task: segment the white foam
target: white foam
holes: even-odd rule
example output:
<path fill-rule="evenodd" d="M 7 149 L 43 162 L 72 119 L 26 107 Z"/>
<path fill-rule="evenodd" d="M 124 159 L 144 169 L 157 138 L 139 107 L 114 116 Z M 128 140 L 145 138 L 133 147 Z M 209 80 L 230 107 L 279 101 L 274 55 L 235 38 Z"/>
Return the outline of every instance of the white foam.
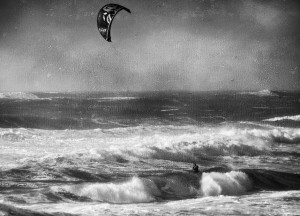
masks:
<path fill-rule="evenodd" d="M 62 131 L 31 129 L 0 129 L 0 139 L 4 140 L 6 144 L 0 145 L 2 153 L 13 158 L 18 158 L 14 162 L 31 163 L 40 163 L 57 166 L 67 166 L 79 164 L 92 164 L 106 160 L 111 161 L 135 162 L 144 159 L 160 159 L 181 162 L 191 162 L 203 157 L 228 156 L 240 155 L 251 156 L 263 155 L 270 153 L 274 143 L 295 143 L 300 142 L 300 129 L 292 128 L 284 128 L 265 126 L 258 129 L 248 128 L 240 128 L 240 125 L 225 125 L 217 127 L 177 126 L 143 126 L 122 128 L 75 131 L 69 130 Z"/>
<path fill-rule="evenodd" d="M 202 176 L 200 183 L 201 183 L 200 194 L 203 196 L 208 196 L 229 195 L 239 195 L 244 194 L 249 190 L 251 189 L 252 185 L 251 181 L 245 173 L 237 171 L 230 171 L 232 172 L 224 173 L 219 173 L 215 172 L 207 173 L 203 173 Z"/>
<path fill-rule="evenodd" d="M 64 186 L 63 190 L 70 192 L 79 196 L 87 197 L 95 201 L 99 201 L 113 203 L 142 203 L 155 201 L 154 195 L 160 195 L 160 191 L 156 186 L 151 180 L 143 179 L 137 177 L 133 177 L 133 178 L 126 182 L 120 183 L 106 183 L 88 184 L 73 186 Z M 57 190 L 57 187 L 52 189 Z"/>
<path fill-rule="evenodd" d="M 264 89 L 266 90 L 262 90 L 253 92 L 242 92 L 238 94 L 242 94 L 249 95 L 264 96 L 277 96 L 277 94 L 276 94 L 271 91 L 267 89 Z"/>
<path fill-rule="evenodd" d="M 29 99 L 27 100 L 32 99 L 39 99 L 39 97 L 31 93 L 19 92 L 9 92 L 5 93 L 0 93 L 0 99 Z"/>
<path fill-rule="evenodd" d="M 19 129 L 0 129 L 0 136 L 3 140 L 14 143 L 3 148 L 3 153 L 10 155 L 13 151 L 24 152 L 23 156 L 32 160 L 34 155 L 43 162 L 48 163 L 56 163 L 56 158 L 65 158 L 66 160 L 80 163 L 95 160 L 114 160 L 117 158 L 121 158 L 132 161 L 142 158 L 164 159 L 178 161 L 190 161 L 195 159 L 199 154 L 226 155 L 231 154 L 232 147 L 242 149 L 247 145 L 246 154 L 252 148 L 254 151 L 268 148 L 268 142 L 264 142 L 272 139 L 268 131 L 260 130 L 256 131 L 243 130 L 236 128 L 230 128 L 226 127 L 218 128 L 211 128 L 188 126 L 140 126 L 134 127 L 102 130 L 96 130 L 74 131 L 70 130 L 62 131 L 52 131 L 32 129 L 33 130 Z M 60 150 L 58 154 L 57 149 Z"/>
<path fill-rule="evenodd" d="M 139 98 L 137 97 L 105 97 L 101 98 L 93 98 L 99 100 L 99 102 L 104 101 L 114 101 L 129 100 L 134 100 Z"/>
<path fill-rule="evenodd" d="M 262 120 L 265 121 L 273 122 L 287 120 L 296 121 L 300 121 L 300 115 L 293 115 L 295 116 L 290 116 L 276 117 L 268 119 Z"/>

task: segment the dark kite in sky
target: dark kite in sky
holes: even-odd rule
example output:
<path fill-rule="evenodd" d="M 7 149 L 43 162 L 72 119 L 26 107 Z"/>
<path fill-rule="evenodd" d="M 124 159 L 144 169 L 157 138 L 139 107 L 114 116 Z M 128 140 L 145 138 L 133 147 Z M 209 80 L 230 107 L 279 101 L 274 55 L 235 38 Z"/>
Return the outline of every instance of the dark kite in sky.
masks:
<path fill-rule="evenodd" d="M 116 4 L 108 4 L 103 7 L 100 10 L 97 17 L 97 23 L 98 29 L 100 33 L 104 38 L 106 40 L 109 42 L 111 42 L 111 33 L 110 35 L 111 25 L 113 20 L 117 13 L 123 9 L 130 13 L 132 12 L 128 9 L 120 5 Z"/>

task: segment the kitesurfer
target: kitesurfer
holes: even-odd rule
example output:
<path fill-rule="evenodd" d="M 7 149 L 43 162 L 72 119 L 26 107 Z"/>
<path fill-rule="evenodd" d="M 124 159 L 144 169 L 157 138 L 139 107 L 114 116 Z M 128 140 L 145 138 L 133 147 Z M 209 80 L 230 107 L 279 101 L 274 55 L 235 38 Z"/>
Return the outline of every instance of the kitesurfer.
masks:
<path fill-rule="evenodd" d="M 198 173 L 199 172 L 199 168 L 197 164 L 195 163 L 194 162 L 193 168 L 192 168 L 194 173 Z"/>

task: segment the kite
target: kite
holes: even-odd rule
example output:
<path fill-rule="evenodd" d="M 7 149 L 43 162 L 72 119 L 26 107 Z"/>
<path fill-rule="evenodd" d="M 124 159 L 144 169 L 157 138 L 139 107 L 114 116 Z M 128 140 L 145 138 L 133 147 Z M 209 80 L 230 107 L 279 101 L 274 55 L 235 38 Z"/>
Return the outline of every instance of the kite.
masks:
<path fill-rule="evenodd" d="M 111 25 L 114 18 L 119 11 L 124 10 L 128 12 L 129 13 L 131 13 L 131 11 L 127 8 L 117 4 L 107 4 L 100 9 L 97 18 L 97 26 L 100 33 L 106 41 L 111 42 L 111 35 L 110 33 L 111 29 Z"/>

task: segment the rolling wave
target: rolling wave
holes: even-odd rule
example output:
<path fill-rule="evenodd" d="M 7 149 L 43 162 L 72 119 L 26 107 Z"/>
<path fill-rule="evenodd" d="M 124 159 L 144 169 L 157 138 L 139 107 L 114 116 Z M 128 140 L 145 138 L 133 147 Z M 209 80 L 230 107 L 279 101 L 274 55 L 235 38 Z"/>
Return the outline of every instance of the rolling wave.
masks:
<path fill-rule="evenodd" d="M 94 201 L 97 201 L 113 203 L 133 203 L 150 202 L 155 201 L 154 195 L 156 194 L 159 195 L 160 193 L 157 187 L 150 180 L 142 179 L 137 177 L 133 177 L 133 178 L 127 181 L 120 183 L 98 183 L 78 185 L 69 186 L 69 185 L 61 187 L 53 187 L 50 189 L 56 193 L 61 193 L 65 192 L 74 194 L 80 197 L 86 197 Z"/>
<path fill-rule="evenodd" d="M 136 176 L 119 182 L 97 183 L 88 183 L 73 185 L 57 186 L 51 187 L 51 192 L 55 194 L 59 194 L 65 198 L 72 197 L 70 194 L 74 194 L 72 199 L 79 197 L 84 200 L 88 200 L 112 203 L 144 203 L 157 201 L 183 199 L 199 197 L 227 195 L 228 196 L 237 196 L 242 195 L 259 190 L 300 190 L 300 174 L 295 174 L 264 170 L 253 170 L 241 170 L 225 172 L 205 172 L 197 174 L 185 172 L 177 173 L 172 173 L 156 176 L 140 177 Z"/>
<path fill-rule="evenodd" d="M 40 179 L 35 178 L 31 168 L 24 169 L 13 169 L 0 173 L 0 177 L 7 176 L 15 176 L 17 178 L 0 182 L 0 189 L 5 195 L 5 191 L 19 191 L 16 195 L 10 194 L 9 199 L 13 202 L 28 203 L 62 201 L 90 202 L 92 201 L 110 203 L 144 203 L 168 200 L 180 200 L 201 197 L 226 195 L 227 196 L 238 196 L 265 190 L 279 191 L 286 190 L 300 190 L 300 174 L 261 169 L 245 169 L 231 170 L 225 167 L 214 167 L 202 170 L 198 173 L 194 173 L 186 170 L 178 171 L 153 171 L 128 174 L 123 176 L 112 172 L 109 174 L 97 173 L 92 169 L 81 171 L 77 169 L 63 169 L 53 172 L 54 168 L 47 169 L 40 167 L 44 172 L 52 172 L 52 180 L 40 178 Z M 65 178 L 62 180 L 61 176 L 68 176 L 73 178 Z"/>
<path fill-rule="evenodd" d="M 50 166 L 54 164 L 61 165 L 63 163 L 76 164 L 80 163 L 87 164 L 93 163 L 93 161 L 113 161 L 126 163 L 138 160 L 151 159 L 159 159 L 177 162 L 200 162 L 207 160 L 213 161 L 223 156 L 248 156 L 273 155 L 272 146 L 280 144 L 296 144 L 300 143 L 300 130 L 296 128 L 285 128 L 267 127 L 258 129 L 248 128 L 241 128 L 237 125 L 228 125 L 224 126 L 218 127 L 172 126 L 143 126 L 97 130 L 74 131 L 70 130 L 62 131 L 51 131 L 35 129 L 31 130 L 21 128 L 19 129 L 0 129 L 0 138 L 5 141 L 14 143 L 14 148 L 20 147 L 18 153 L 24 152 L 22 160 L 23 162 L 27 160 L 32 162 Z M 34 148 L 23 151 L 23 144 L 27 143 Z M 11 155 L 9 148 L 5 147 L 3 150 L 7 149 L 6 155 Z M 61 149 L 58 154 L 55 149 Z M 32 158 L 31 155 L 36 155 L 36 158 Z M 12 157 L 18 156 L 15 153 Z"/>

